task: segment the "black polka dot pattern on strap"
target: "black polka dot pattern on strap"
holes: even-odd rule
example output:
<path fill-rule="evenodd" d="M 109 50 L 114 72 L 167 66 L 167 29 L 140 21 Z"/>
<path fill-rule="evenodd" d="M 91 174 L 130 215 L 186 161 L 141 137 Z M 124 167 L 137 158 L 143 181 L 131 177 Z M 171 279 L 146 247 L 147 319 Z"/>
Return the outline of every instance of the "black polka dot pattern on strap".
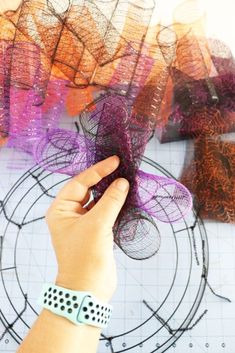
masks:
<path fill-rule="evenodd" d="M 100 327 L 101 328 L 105 328 L 109 322 L 112 310 L 111 305 L 105 304 L 100 302 L 86 292 L 78 292 L 63 288 L 58 286 L 52 285 L 47 286 L 42 293 L 40 300 L 40 304 L 49 310 L 59 315 L 63 316 L 71 321 L 76 324 L 81 324 L 81 323 Z"/>

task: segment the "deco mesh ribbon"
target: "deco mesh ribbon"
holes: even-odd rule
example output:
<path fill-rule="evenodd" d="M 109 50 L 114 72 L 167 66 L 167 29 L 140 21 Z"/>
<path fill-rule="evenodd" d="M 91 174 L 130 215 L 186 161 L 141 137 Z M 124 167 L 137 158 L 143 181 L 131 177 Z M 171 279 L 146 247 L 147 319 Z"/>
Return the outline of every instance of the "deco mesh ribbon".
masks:
<path fill-rule="evenodd" d="M 235 144 L 228 141 L 222 140 L 222 138 L 217 136 L 208 136 L 205 138 L 199 138 L 195 140 L 194 145 L 193 155 L 186 160 L 184 170 L 181 177 L 181 181 L 190 188 L 190 189 L 196 196 L 196 206 L 200 214 L 205 218 L 213 219 L 229 223 L 235 223 L 235 209 L 234 205 L 235 195 Z"/>
<path fill-rule="evenodd" d="M 227 164 L 226 170 L 233 170 L 233 142 L 226 142 L 229 148 L 221 148 L 224 140 L 221 134 L 233 132 L 235 128 L 235 61 L 230 49 L 221 40 L 207 39 L 204 30 L 205 14 L 200 11 L 196 0 L 183 0 L 173 11 L 173 20 L 171 25 L 153 24 L 152 20 L 155 7 L 155 0 L 69 0 L 61 2 L 57 0 L 22 0 L 17 10 L 0 13 L 0 145 L 17 148 L 29 153 L 38 141 L 38 137 L 57 130 L 65 111 L 72 117 L 80 114 L 85 133 L 85 140 L 80 144 L 95 150 L 95 155 L 100 154 L 95 144 L 92 148 L 88 142 L 97 137 L 88 135 L 90 130 L 94 132 L 91 124 L 91 117 L 99 115 L 100 101 L 107 95 L 124 97 L 128 116 L 136 117 L 144 122 L 142 128 L 147 131 L 150 123 L 154 121 L 156 134 L 161 143 L 185 139 L 193 139 L 193 150 L 196 154 L 185 160 L 181 181 L 193 192 L 201 216 L 228 222 L 234 222 L 235 203 L 233 198 L 224 200 L 216 185 L 224 183 L 223 175 L 224 159 Z M 220 161 L 215 169 L 206 167 L 211 164 L 211 154 L 219 156 Z M 234 191 L 234 180 L 233 175 L 228 181 L 230 188 Z M 216 196 L 213 200 L 209 198 L 211 185 Z M 197 150 L 207 157 L 198 159 Z M 223 211 L 217 212 L 218 204 L 223 204 Z M 200 180 L 204 180 L 203 188 Z M 81 158 L 74 154 L 74 158 Z"/>
<path fill-rule="evenodd" d="M 203 28 L 204 16 L 196 10 L 196 1 L 186 1 L 176 8 L 174 14 L 175 23 L 170 27 L 176 38 L 174 55 L 169 68 L 170 76 L 170 83 L 165 93 L 165 106 L 162 111 L 162 115 L 165 119 L 165 123 L 156 132 L 161 142 L 175 141 L 187 138 L 193 138 L 193 142 L 188 143 L 186 156 L 180 180 L 193 193 L 195 204 L 198 214 L 202 217 L 230 223 L 235 223 L 235 217 L 234 142 L 234 137 L 222 136 L 235 131 L 235 60 L 228 46 L 218 40 L 205 38 Z"/>
<path fill-rule="evenodd" d="M 109 95 L 97 104 L 96 111 L 88 116 L 84 114 L 81 119 L 84 135 L 61 129 L 51 129 L 45 135 L 40 137 L 34 149 L 34 159 L 44 168 L 51 171 L 74 175 L 97 162 L 115 154 L 119 156 L 121 160 L 120 167 L 109 176 L 105 178 L 94 187 L 94 198 L 97 202 L 109 184 L 118 177 L 125 177 L 130 183 L 130 191 L 125 204 L 114 227 L 115 243 L 129 256 L 136 259 L 141 259 L 150 257 L 158 251 L 160 244 L 160 235 L 155 221 L 174 222 L 182 218 L 191 207 L 191 196 L 187 189 L 175 180 L 146 173 L 140 169 L 141 157 L 153 129 L 152 122 L 144 119 L 134 114 L 128 114 L 128 106 L 125 98 Z"/>

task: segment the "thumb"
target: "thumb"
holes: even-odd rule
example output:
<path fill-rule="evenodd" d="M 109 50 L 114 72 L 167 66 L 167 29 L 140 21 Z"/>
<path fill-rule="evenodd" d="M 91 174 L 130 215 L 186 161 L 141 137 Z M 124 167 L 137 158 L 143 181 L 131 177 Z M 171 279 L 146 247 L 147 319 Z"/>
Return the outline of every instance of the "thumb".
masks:
<path fill-rule="evenodd" d="M 121 209 L 125 202 L 129 189 L 129 182 L 123 178 L 119 178 L 114 181 L 106 190 L 101 198 L 95 205 L 92 209 L 92 214 L 93 212 L 97 215 L 102 215 L 102 217 L 108 228 L 109 227 L 113 227 L 114 224 Z"/>

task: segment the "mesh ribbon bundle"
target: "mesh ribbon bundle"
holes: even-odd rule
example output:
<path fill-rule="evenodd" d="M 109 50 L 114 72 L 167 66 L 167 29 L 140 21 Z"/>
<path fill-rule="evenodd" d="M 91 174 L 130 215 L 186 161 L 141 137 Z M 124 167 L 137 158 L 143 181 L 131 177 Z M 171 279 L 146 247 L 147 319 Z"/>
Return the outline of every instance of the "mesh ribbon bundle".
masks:
<path fill-rule="evenodd" d="M 34 147 L 36 160 L 41 162 L 45 157 L 51 157 L 45 165 L 51 170 L 72 175 L 92 164 L 116 152 L 122 160 L 121 167 L 108 181 L 119 175 L 126 177 L 133 184 L 125 209 L 130 211 L 119 217 L 132 222 L 130 215 L 135 208 L 135 214 L 144 213 L 144 224 L 155 218 L 164 221 L 174 221 L 183 215 L 184 204 L 174 186 L 173 182 L 167 184 L 159 179 L 156 184 L 153 179 L 140 172 L 141 156 L 153 130 L 162 143 L 189 138 L 195 139 L 195 151 L 203 147 L 213 137 L 220 142 L 220 135 L 235 130 L 235 61 L 229 48 L 219 40 L 206 38 L 204 29 L 205 15 L 200 11 L 196 0 L 184 0 L 173 10 L 173 23 L 168 26 L 151 22 L 155 7 L 154 0 L 70 0 L 62 2 L 55 0 L 23 0 L 16 11 L 9 11 L 0 14 L 0 143 L 31 153 Z M 58 129 L 64 109 L 72 116 L 79 115 L 85 136 Z M 208 159 L 199 160 L 194 156 L 185 164 L 184 175 L 197 160 L 197 167 L 204 171 Z M 194 188 L 186 177 L 181 178 L 194 193 L 196 199 L 202 199 L 198 188 Z M 106 186 L 105 181 L 94 190 L 95 199 L 99 199 Z M 155 190 L 161 201 L 156 197 L 153 202 L 147 192 L 147 187 Z M 159 191 L 169 190 L 171 202 Z M 57 156 L 54 161 L 51 155 L 64 152 L 64 160 Z M 232 160 L 233 154 L 229 148 L 230 157 L 219 154 L 222 159 Z M 204 198 L 209 196 L 205 187 Z M 179 208 L 174 209 L 174 199 Z M 125 228 L 121 221 L 119 229 Z M 225 216 L 226 221 L 233 218 Z M 138 193 L 142 190 L 141 199 Z"/>
<path fill-rule="evenodd" d="M 194 147 L 193 154 L 185 163 L 185 167 L 182 173 L 181 180 L 192 192 L 195 196 L 195 205 L 198 211 L 198 214 L 204 218 L 230 223 L 235 223 L 235 144 L 230 141 L 225 141 L 219 136 L 214 135 L 201 138 L 197 138 L 194 142 Z"/>
<path fill-rule="evenodd" d="M 158 251 L 160 244 L 160 235 L 157 228 L 156 220 L 170 223 L 181 219 L 191 207 L 191 197 L 187 189 L 175 180 L 146 173 L 140 170 L 141 157 L 153 129 L 152 122 L 139 117 L 133 113 L 128 112 L 128 105 L 126 99 L 111 95 L 99 101 L 95 111 L 88 116 L 84 114 L 81 119 L 84 135 L 77 133 L 60 129 L 49 130 L 45 135 L 39 136 L 39 140 L 34 150 L 34 157 L 39 164 L 51 171 L 74 175 L 97 162 L 115 154 L 119 156 L 121 161 L 120 166 L 117 170 L 97 184 L 93 190 L 95 202 L 99 200 L 104 191 L 113 180 L 121 176 L 126 178 L 130 183 L 130 191 L 125 204 L 114 227 L 115 241 L 128 256 L 137 259 L 148 258 Z"/>

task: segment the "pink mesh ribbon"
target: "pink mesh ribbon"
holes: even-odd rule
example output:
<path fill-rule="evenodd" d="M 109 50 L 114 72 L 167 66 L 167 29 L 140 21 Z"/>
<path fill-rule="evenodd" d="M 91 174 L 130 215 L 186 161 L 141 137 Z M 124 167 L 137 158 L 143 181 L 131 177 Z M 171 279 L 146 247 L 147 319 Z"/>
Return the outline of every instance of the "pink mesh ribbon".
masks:
<path fill-rule="evenodd" d="M 55 127 L 59 125 L 59 121 L 64 108 L 67 89 L 66 85 L 67 81 L 59 79 L 51 78 L 47 85 L 47 93 L 41 89 L 42 73 L 42 66 L 40 58 L 40 52 L 38 46 L 33 43 L 24 42 L 12 44 L 12 41 L 0 41 L 1 54 L 0 55 L 0 133 L 0 137 L 8 137 L 8 147 L 14 147 L 22 150 L 26 152 L 31 152 L 33 146 L 38 137 L 45 129 Z"/>
<path fill-rule="evenodd" d="M 142 259 L 151 257 L 158 251 L 160 244 L 160 235 L 157 227 L 156 220 L 168 223 L 177 221 L 186 215 L 192 205 L 190 193 L 183 185 L 172 179 L 143 172 L 140 168 L 141 159 L 146 145 L 154 127 L 151 122 L 128 111 L 128 105 L 126 99 L 111 94 L 97 103 L 95 111 L 89 115 L 84 114 L 81 119 L 84 135 L 71 131 L 59 129 L 52 129 L 38 138 L 38 142 L 35 146 L 33 153 L 35 160 L 44 168 L 53 172 L 63 173 L 73 176 L 95 163 L 115 154 L 120 157 L 121 161 L 118 169 L 95 186 L 93 190 L 94 198 L 97 202 L 112 181 L 119 177 L 124 177 L 130 182 L 130 190 L 125 204 L 114 227 L 115 243 L 129 256 L 136 259 Z"/>

